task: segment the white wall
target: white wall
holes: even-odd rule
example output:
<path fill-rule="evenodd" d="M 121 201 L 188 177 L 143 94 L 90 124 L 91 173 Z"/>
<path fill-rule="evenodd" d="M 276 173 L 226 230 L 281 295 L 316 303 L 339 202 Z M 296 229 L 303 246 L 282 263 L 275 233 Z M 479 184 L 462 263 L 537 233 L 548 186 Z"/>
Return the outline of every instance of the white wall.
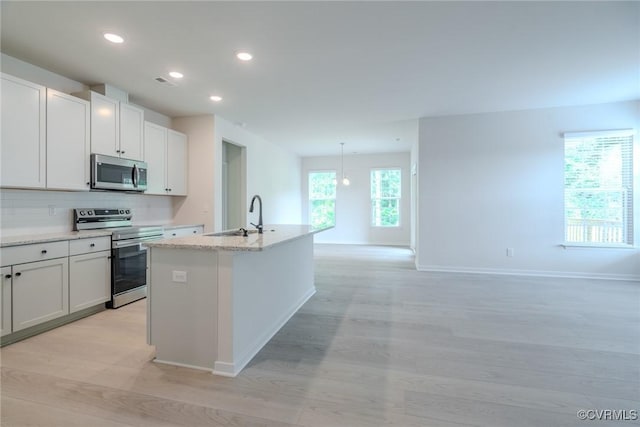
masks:
<path fill-rule="evenodd" d="M 73 227 L 73 208 L 133 208 L 133 225 L 164 225 L 172 222 L 172 204 L 169 196 L 151 196 L 117 192 L 75 192 L 1 189 L 0 193 L 0 235 L 5 236 L 27 235 L 72 231 Z"/>
<path fill-rule="evenodd" d="M 421 119 L 419 125 L 419 229 L 417 267 L 422 270 L 441 270 L 616 278 L 640 280 L 640 249 L 562 248 L 564 237 L 563 192 L 563 132 L 633 128 L 640 129 L 640 101 L 609 104 Z M 640 198 L 635 195 L 636 224 L 640 224 Z M 514 257 L 506 257 L 506 248 L 514 248 Z M 640 233 L 636 233 L 636 244 L 640 245 Z M 636 176 L 636 189 L 640 187 Z"/>
<path fill-rule="evenodd" d="M 246 147 L 247 165 L 247 207 L 253 195 L 259 194 L 263 202 L 263 219 L 265 224 L 297 224 L 301 223 L 300 196 L 301 192 L 300 181 L 300 158 L 293 153 L 255 134 L 216 115 L 215 126 L 215 138 L 216 158 L 214 169 L 216 175 L 215 190 L 217 195 L 221 195 L 222 145 L 223 140 L 237 145 Z M 215 206 L 215 223 L 218 231 L 222 226 L 222 205 L 219 197 Z M 247 213 L 247 223 L 252 222 L 257 223 L 258 216 L 257 211 L 253 214 Z"/>
<path fill-rule="evenodd" d="M 226 141 L 246 148 L 247 164 L 247 207 L 253 194 L 259 194 L 263 201 L 263 218 L 265 224 L 296 224 L 301 222 L 300 199 L 300 160 L 298 156 L 218 116 L 199 116 L 173 119 L 174 128 L 189 135 L 189 197 L 175 201 L 176 222 L 190 222 L 205 223 L 205 231 L 220 231 L 222 227 L 222 140 Z M 250 215 L 247 210 L 246 223 L 257 222 L 257 212 Z"/>
<path fill-rule="evenodd" d="M 205 232 L 214 231 L 214 189 L 215 175 L 213 166 L 215 157 L 214 132 L 214 116 L 210 115 L 178 118 L 173 119 L 173 128 L 188 135 L 187 147 L 188 155 L 187 197 L 176 197 L 174 202 L 175 223 L 194 224 L 204 224 Z"/>
<path fill-rule="evenodd" d="M 310 171 L 335 170 L 338 180 L 336 198 L 336 226 L 332 229 L 319 233 L 315 237 L 315 241 L 319 243 L 366 244 L 409 246 L 411 225 L 410 214 L 410 153 L 361 154 L 344 155 L 345 174 L 349 177 L 351 184 L 345 187 L 341 183 L 340 156 L 306 157 L 302 159 L 302 198 L 303 222 L 308 223 L 308 175 Z M 401 227 L 371 227 L 370 170 L 375 168 L 397 167 L 402 170 L 402 197 L 400 211 L 401 217 Z"/>

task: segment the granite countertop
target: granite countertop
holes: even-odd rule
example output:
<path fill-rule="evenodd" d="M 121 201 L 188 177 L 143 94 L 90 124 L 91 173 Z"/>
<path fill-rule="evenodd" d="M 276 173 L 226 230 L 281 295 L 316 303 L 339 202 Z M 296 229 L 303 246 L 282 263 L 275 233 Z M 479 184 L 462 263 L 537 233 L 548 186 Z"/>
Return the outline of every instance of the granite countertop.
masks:
<path fill-rule="evenodd" d="M 319 228 L 315 228 L 310 225 L 304 225 L 275 224 L 271 225 L 263 225 L 264 234 L 250 233 L 247 237 L 239 236 L 213 236 L 208 233 L 199 235 L 161 240 L 145 243 L 146 246 L 153 248 L 182 249 L 210 250 L 233 251 L 260 251 L 276 245 L 282 243 L 326 230 L 333 227 Z"/>
<path fill-rule="evenodd" d="M 99 230 L 84 230 L 82 231 L 75 231 L 52 233 L 27 235 L 7 236 L 3 236 L 0 239 L 0 247 L 8 247 L 29 244 L 35 244 L 39 243 L 81 239 L 86 238 L 100 237 L 107 236 L 111 236 L 111 231 Z"/>

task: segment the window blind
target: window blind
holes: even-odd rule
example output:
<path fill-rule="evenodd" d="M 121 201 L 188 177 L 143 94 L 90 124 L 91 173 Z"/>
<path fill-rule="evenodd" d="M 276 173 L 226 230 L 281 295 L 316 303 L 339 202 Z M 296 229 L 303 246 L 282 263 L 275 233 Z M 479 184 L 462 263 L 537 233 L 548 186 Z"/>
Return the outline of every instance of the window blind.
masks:
<path fill-rule="evenodd" d="M 565 146 L 565 240 L 571 243 L 633 244 L 633 130 L 613 131 L 570 133 L 564 134 Z"/>

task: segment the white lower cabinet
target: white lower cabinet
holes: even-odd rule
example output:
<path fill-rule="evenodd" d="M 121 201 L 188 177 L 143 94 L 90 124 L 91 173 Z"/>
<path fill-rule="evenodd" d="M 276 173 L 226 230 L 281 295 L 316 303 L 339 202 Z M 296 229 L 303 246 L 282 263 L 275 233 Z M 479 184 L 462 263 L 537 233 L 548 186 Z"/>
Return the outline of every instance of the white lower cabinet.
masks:
<path fill-rule="evenodd" d="M 201 234 L 205 231 L 203 226 L 194 226 L 192 227 L 168 228 L 164 230 L 164 237 L 165 239 L 177 237 L 183 237 Z"/>
<path fill-rule="evenodd" d="M 0 304 L 1 336 L 11 334 L 88 308 L 102 305 L 111 298 L 111 236 L 99 236 L 79 239 L 11 246 L 0 249 L 0 260 L 3 264 L 1 271 L 2 284 Z M 25 337 L 33 332 L 27 331 Z"/>
<path fill-rule="evenodd" d="M 71 313 L 103 303 L 110 299 L 110 286 L 111 274 L 110 251 L 103 251 L 69 257 L 69 307 Z"/>
<path fill-rule="evenodd" d="M 61 258 L 16 265 L 12 266 L 12 328 L 14 332 L 69 314 L 68 283 L 68 257 Z"/>
<path fill-rule="evenodd" d="M 11 307 L 12 301 L 11 293 L 12 291 L 12 280 L 11 267 L 3 267 L 0 269 L 2 281 L 2 288 L 0 294 L 0 308 L 1 312 L 0 317 L 0 336 L 3 336 L 12 332 L 12 311 Z"/>

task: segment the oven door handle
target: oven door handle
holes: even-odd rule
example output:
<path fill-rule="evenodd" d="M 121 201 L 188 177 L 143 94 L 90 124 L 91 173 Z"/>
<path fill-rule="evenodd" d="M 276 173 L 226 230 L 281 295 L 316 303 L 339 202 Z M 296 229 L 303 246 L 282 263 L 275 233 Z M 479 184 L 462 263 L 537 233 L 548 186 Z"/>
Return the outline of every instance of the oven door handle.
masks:
<path fill-rule="evenodd" d="M 141 238 L 133 240 L 118 241 L 114 241 L 112 244 L 112 248 L 116 249 L 130 247 L 144 244 L 144 243 L 152 241 L 161 239 L 163 237 L 150 237 L 146 238 Z"/>

